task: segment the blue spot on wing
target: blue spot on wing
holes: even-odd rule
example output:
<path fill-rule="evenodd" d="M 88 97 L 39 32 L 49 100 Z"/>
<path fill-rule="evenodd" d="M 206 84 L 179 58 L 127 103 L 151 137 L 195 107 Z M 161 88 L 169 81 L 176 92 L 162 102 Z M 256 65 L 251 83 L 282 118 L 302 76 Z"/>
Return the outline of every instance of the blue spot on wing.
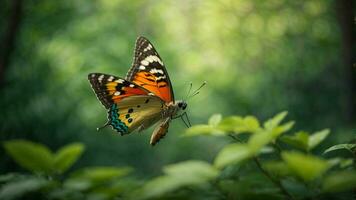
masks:
<path fill-rule="evenodd" d="M 128 133 L 128 126 L 126 126 L 126 124 L 119 119 L 119 112 L 118 114 L 119 109 L 116 104 L 113 104 L 109 112 L 110 123 L 114 129 L 121 133 L 123 135 Z"/>

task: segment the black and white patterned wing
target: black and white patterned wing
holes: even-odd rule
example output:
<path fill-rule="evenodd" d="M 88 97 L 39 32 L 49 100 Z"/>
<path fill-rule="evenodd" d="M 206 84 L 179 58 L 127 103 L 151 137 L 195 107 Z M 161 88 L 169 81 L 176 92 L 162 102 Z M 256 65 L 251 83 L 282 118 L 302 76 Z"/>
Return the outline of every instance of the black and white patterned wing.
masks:
<path fill-rule="evenodd" d="M 160 98 L 166 102 L 174 102 L 174 95 L 171 82 L 166 69 L 161 58 L 157 52 L 152 44 L 146 38 L 142 37 L 138 37 L 135 48 L 135 54 L 132 66 L 128 72 L 126 78 L 127 81 L 133 82 L 138 85 L 144 88 L 153 93 Z"/>

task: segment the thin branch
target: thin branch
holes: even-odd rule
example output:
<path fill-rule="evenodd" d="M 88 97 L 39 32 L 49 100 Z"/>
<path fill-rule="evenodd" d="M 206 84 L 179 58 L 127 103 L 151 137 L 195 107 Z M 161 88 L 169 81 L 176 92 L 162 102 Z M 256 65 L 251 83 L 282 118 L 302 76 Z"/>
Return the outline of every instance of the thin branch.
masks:
<path fill-rule="evenodd" d="M 269 174 L 262 166 L 260 162 L 257 157 L 254 157 L 253 159 L 260 171 L 276 185 L 281 191 L 285 196 L 292 200 L 294 199 L 292 195 L 285 189 L 280 180 L 273 178 L 272 175 Z"/>
<path fill-rule="evenodd" d="M 273 148 L 277 151 L 277 154 L 280 159 L 282 159 L 281 152 L 282 154 L 282 149 L 278 143 L 277 144 L 277 140 L 273 143 L 272 144 Z"/>
<path fill-rule="evenodd" d="M 227 199 L 228 198 L 228 194 L 227 196 L 226 192 L 223 191 L 217 181 L 218 180 L 212 182 L 212 186 L 215 187 L 220 195 L 219 196 L 223 199 Z"/>
<path fill-rule="evenodd" d="M 227 135 L 232 138 L 234 140 L 240 143 L 244 143 L 243 142 L 241 139 L 234 135 L 235 134 L 230 133 L 230 134 Z"/>
<path fill-rule="evenodd" d="M 276 179 L 263 168 L 260 162 L 256 156 L 254 156 L 253 159 L 259 169 L 271 182 L 275 184 L 288 199 L 293 200 L 294 200 L 293 196 L 285 189 L 280 180 Z M 242 140 L 235 136 L 236 135 L 230 134 L 228 135 L 236 141 L 240 143 L 242 143 Z M 276 148 L 280 156 L 281 148 L 276 144 L 274 144 L 275 149 Z"/>
<path fill-rule="evenodd" d="M 278 143 L 277 144 L 277 140 L 274 144 L 273 142 L 273 147 L 277 150 L 278 154 L 281 154 L 282 150 Z"/>

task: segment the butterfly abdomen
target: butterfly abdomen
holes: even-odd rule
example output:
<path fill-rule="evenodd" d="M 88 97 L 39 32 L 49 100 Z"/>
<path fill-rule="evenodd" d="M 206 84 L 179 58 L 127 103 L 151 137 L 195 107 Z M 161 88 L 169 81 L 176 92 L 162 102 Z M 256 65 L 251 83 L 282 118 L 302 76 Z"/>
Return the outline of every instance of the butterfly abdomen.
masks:
<path fill-rule="evenodd" d="M 126 124 L 119 119 L 120 113 L 119 115 L 119 110 L 116 104 L 113 104 L 109 112 L 109 117 L 110 123 L 114 129 L 121 133 L 122 135 L 125 134 L 129 133 L 128 129 L 128 125 L 127 127 Z"/>

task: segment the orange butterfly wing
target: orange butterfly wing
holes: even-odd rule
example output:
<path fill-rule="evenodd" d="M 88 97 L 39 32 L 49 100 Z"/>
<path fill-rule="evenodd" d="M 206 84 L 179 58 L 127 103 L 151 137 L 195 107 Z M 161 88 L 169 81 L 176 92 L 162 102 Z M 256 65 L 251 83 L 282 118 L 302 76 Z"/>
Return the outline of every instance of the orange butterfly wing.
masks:
<path fill-rule="evenodd" d="M 136 42 L 135 53 L 133 64 L 126 77 L 126 80 L 131 81 L 136 84 L 146 89 L 154 94 L 159 97 L 166 102 L 174 102 L 174 95 L 171 83 L 167 72 L 161 58 L 151 43 L 147 39 L 143 37 L 139 37 Z"/>
<path fill-rule="evenodd" d="M 150 92 L 134 83 L 128 81 L 118 77 L 101 73 L 89 73 L 88 78 L 94 91 L 96 95 L 100 101 L 107 109 L 111 108 L 112 104 L 120 102 L 124 98 L 137 95 L 150 95 Z"/>
<path fill-rule="evenodd" d="M 96 95 L 100 101 L 108 110 L 108 120 L 104 127 L 110 125 L 122 135 L 129 133 L 140 127 L 142 129 L 147 128 L 154 123 L 159 120 L 162 107 L 164 102 L 160 98 L 153 95 L 152 93 L 136 84 L 115 76 L 99 73 L 90 73 L 88 78 Z"/>

